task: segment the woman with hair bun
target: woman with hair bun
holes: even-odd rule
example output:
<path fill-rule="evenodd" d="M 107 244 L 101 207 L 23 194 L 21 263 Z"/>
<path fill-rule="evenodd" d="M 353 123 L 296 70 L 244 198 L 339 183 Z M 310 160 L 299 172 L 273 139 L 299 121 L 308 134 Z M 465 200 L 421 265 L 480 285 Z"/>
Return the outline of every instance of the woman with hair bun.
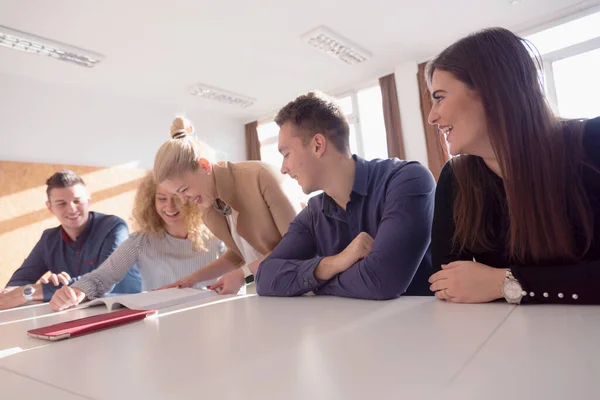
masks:
<path fill-rule="evenodd" d="M 267 164 L 259 161 L 231 162 L 214 162 L 213 149 L 193 136 L 194 128 L 188 120 L 178 117 L 173 121 L 170 131 L 171 139 L 162 145 L 156 154 L 154 166 L 155 180 L 170 192 L 177 195 L 186 203 L 194 204 L 201 210 L 203 223 L 214 235 L 225 243 L 227 250 L 219 259 L 172 284 L 163 287 L 189 287 L 199 282 L 221 277 L 217 283 L 208 287 L 222 294 L 235 294 L 246 283 L 252 282 L 261 260 L 276 247 L 300 208 L 294 206 L 283 190 L 283 176 Z"/>

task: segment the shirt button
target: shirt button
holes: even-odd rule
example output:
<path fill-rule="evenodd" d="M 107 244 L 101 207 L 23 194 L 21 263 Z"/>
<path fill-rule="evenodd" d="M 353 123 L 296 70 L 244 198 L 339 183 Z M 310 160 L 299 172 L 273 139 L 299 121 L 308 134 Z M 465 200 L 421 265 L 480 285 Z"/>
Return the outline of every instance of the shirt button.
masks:
<path fill-rule="evenodd" d="M 308 283 L 313 284 L 313 281 L 311 280 L 308 281 L 310 282 Z"/>
<path fill-rule="evenodd" d="M 558 297 L 562 299 L 564 297 L 563 293 L 558 293 Z"/>
<path fill-rule="evenodd" d="M 578 299 L 578 295 L 577 294 L 573 294 L 572 297 L 575 301 L 576 300 Z"/>
<path fill-rule="evenodd" d="M 306 280 L 304 283 L 305 286 L 308 286 L 308 282 Z"/>
<path fill-rule="evenodd" d="M 530 292 L 530 296 L 533 297 L 535 296 L 535 293 L 534 292 Z"/>
<path fill-rule="evenodd" d="M 548 298 L 548 296 L 549 296 L 547 292 L 544 292 L 543 295 L 543 297 Z"/>

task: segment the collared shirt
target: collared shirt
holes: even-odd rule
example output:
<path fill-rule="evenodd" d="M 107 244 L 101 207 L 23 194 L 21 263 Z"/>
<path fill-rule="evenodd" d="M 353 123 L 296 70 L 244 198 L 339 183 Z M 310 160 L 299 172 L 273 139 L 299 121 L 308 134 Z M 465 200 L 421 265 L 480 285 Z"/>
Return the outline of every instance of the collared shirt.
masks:
<path fill-rule="evenodd" d="M 128 236 L 128 227 L 120 217 L 90 211 L 88 223 L 75 242 L 71 240 L 61 226 L 44 231 L 41 238 L 36 245 L 21 267 L 15 271 L 7 286 L 21 286 L 35 283 L 46 271 L 51 271 L 56 274 L 66 271 L 72 278 L 71 284 L 83 275 L 95 269 L 105 261 Z M 113 293 L 138 293 L 141 289 L 141 279 L 135 265 L 112 290 Z M 49 301 L 56 290 L 61 288 L 50 283 L 43 286 L 44 301 Z"/>
<path fill-rule="evenodd" d="M 332 295 L 368 299 L 389 299 L 398 297 L 404 293 L 425 295 L 430 294 L 427 281 L 431 267 L 429 251 L 433 213 L 435 183 L 430 171 L 416 162 L 409 162 L 393 159 L 367 161 L 353 155 L 356 165 L 352 191 L 345 211 L 329 196 L 324 193 L 310 199 L 307 206 L 296 218 L 278 246 L 260 265 L 257 275 L 257 291 L 260 295 L 283 296 L 294 296 L 312 292 L 317 295 Z M 375 239 L 370 254 L 330 280 L 324 282 L 315 278 L 314 271 L 324 257 L 336 255 L 344 250 L 360 232 L 365 232 Z"/>

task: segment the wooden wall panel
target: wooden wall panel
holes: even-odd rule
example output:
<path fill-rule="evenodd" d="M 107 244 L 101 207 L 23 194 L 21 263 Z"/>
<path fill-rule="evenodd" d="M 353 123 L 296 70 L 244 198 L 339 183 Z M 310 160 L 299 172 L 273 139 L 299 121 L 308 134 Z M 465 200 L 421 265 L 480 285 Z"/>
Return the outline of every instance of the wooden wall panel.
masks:
<path fill-rule="evenodd" d="M 131 226 L 130 220 L 134 197 L 139 183 L 146 170 L 119 167 L 101 168 L 97 167 L 51 164 L 0 161 L 0 289 L 4 287 L 13 272 L 20 266 L 42 234 L 43 230 L 60 225 L 58 221 L 46 208 L 45 181 L 54 173 L 62 169 L 69 169 L 77 173 L 84 179 L 92 197 L 91 210 L 121 216 Z"/>

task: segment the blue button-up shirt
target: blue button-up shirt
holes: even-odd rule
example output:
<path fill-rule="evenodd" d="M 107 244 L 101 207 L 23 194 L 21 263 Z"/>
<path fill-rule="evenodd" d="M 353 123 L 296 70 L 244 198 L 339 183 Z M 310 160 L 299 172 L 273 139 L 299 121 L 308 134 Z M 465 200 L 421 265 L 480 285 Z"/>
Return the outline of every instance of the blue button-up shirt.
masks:
<path fill-rule="evenodd" d="M 83 275 L 94 270 L 104 262 L 129 235 L 127 226 L 123 220 L 116 216 L 90 212 L 88 223 L 75 242 L 70 239 L 61 226 L 44 231 L 41 238 L 36 245 L 21 267 L 15 271 L 7 286 L 21 286 L 35 283 L 46 271 L 51 271 L 56 274 L 65 271 L 72 277 L 70 284 L 78 279 Z M 112 289 L 112 293 L 137 293 L 141 291 L 141 280 L 137 267 L 134 266 L 121 281 Z M 57 287 L 51 283 L 43 285 L 44 301 L 49 301 L 54 293 L 61 285 Z"/>
<path fill-rule="evenodd" d="M 356 165 L 353 187 L 345 212 L 331 197 L 324 193 L 310 199 L 307 206 L 292 222 L 288 231 L 274 251 L 260 264 L 256 278 L 259 295 L 284 296 L 294 296 L 312 292 L 317 295 L 331 295 L 367 299 L 390 299 L 405 294 L 431 295 L 427 281 L 430 274 L 431 262 L 429 251 L 433 213 L 435 182 L 429 170 L 416 162 L 409 162 L 393 159 L 368 161 L 353 155 Z M 323 257 L 336 255 L 343 251 L 360 232 L 365 232 L 375 239 L 370 254 L 330 280 L 322 281 L 315 278 L 314 271 Z"/>

